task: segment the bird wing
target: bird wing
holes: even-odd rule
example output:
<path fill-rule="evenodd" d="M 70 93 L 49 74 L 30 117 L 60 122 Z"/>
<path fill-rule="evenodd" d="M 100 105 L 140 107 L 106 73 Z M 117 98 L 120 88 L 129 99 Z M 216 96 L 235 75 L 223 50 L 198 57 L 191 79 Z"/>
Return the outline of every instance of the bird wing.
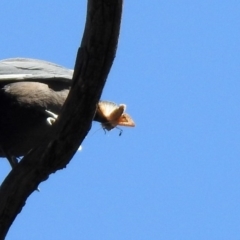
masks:
<path fill-rule="evenodd" d="M 56 80 L 59 81 L 59 80 L 68 82 L 72 80 L 73 70 L 68 69 L 59 65 L 49 62 L 35 59 L 25 58 L 11 58 L 9 59 L 5 59 L 0 61 L 0 81 L 2 82 L 23 81 L 34 81 L 34 79 L 38 80 L 39 78 L 43 82 L 51 79 L 52 81 Z"/>

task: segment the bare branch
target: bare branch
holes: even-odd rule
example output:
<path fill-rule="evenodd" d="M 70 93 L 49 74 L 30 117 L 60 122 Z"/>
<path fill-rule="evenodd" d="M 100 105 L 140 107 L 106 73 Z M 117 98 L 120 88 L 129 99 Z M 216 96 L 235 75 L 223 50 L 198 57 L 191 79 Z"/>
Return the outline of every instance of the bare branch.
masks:
<path fill-rule="evenodd" d="M 47 179 L 51 173 L 63 168 L 68 164 L 90 129 L 92 120 L 107 77 L 114 59 L 118 40 L 120 26 L 122 6 L 122 0 L 89 0 L 88 4 L 86 25 L 81 45 L 78 51 L 73 79 L 73 84 L 69 95 L 63 107 L 62 112 L 52 128 L 51 137 L 51 141 L 43 144 L 36 149 L 33 149 L 10 173 L 2 184 L 0 190 L 0 239 L 4 239 L 13 221 L 24 205 L 29 195 L 36 190 L 39 183 Z"/>

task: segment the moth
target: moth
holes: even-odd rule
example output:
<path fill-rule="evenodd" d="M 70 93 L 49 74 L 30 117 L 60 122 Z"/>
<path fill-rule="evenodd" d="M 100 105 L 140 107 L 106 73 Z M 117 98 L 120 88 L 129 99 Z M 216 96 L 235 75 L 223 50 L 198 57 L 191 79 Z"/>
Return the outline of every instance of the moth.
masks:
<path fill-rule="evenodd" d="M 118 105 L 112 102 L 106 101 L 100 101 L 97 106 L 96 114 L 95 116 L 95 120 L 99 121 L 101 124 L 104 130 L 108 130 L 109 131 L 114 128 L 118 126 L 134 127 L 136 125 L 135 124 L 132 118 L 126 113 L 125 112 L 126 108 L 126 104 L 122 104 Z M 123 130 L 119 129 L 121 130 L 119 135 L 121 135 L 122 131 Z"/>

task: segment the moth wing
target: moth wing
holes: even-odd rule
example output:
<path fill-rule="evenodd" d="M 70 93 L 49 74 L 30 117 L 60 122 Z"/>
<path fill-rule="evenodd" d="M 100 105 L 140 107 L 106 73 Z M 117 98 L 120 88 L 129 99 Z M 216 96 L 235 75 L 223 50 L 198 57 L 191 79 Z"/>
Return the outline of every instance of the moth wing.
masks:
<path fill-rule="evenodd" d="M 118 105 L 112 102 L 106 101 L 102 101 L 100 102 L 99 102 L 98 106 L 100 114 L 105 118 L 110 121 L 117 120 L 122 114 L 125 110 L 126 109 L 126 105 L 122 104 Z"/>
<path fill-rule="evenodd" d="M 100 101 L 98 104 L 98 110 L 101 115 L 106 118 L 109 117 L 114 110 L 118 108 L 118 105 L 112 102 L 106 101 Z"/>
<path fill-rule="evenodd" d="M 125 106 L 123 105 L 121 105 L 119 106 L 111 112 L 111 113 L 108 118 L 108 119 L 110 122 L 113 121 L 114 121 L 114 122 L 119 120 L 121 117 L 125 109 Z"/>
<path fill-rule="evenodd" d="M 117 124 L 121 126 L 134 127 L 135 127 L 135 124 L 132 118 L 127 113 L 123 113 L 119 119 L 118 120 Z"/>

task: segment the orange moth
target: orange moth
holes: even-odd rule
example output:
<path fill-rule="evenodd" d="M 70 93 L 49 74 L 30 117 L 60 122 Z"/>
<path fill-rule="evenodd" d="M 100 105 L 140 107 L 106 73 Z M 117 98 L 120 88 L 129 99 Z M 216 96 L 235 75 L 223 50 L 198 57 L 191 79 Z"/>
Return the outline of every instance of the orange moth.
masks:
<path fill-rule="evenodd" d="M 100 122 L 101 122 L 103 129 L 109 131 L 114 128 L 118 126 L 123 126 L 132 127 L 136 126 L 133 120 L 128 114 L 124 112 L 126 109 L 126 105 L 122 104 L 118 105 L 112 102 L 106 101 L 100 101 L 97 106 L 96 114 L 94 119 Z M 122 131 L 122 129 L 120 133 L 119 135 L 121 135 Z"/>

